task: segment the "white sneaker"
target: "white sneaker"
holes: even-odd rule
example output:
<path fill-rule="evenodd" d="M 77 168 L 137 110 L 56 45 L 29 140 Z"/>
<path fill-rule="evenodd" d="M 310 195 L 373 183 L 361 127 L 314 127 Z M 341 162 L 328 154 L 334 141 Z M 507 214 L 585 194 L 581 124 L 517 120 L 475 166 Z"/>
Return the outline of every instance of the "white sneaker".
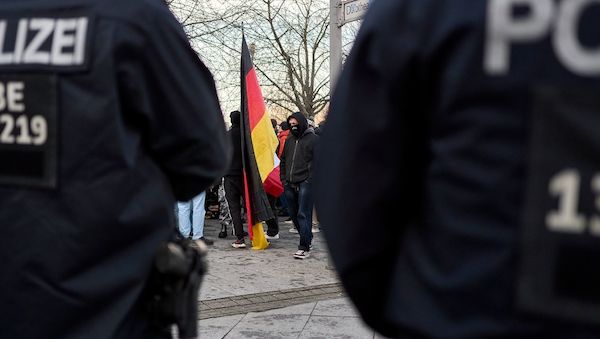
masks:
<path fill-rule="evenodd" d="M 298 230 L 294 227 L 293 227 L 289 229 L 289 232 L 292 233 L 298 233 Z"/>
<path fill-rule="evenodd" d="M 268 240 L 275 240 L 280 238 L 279 234 L 277 234 L 273 236 L 269 236 L 269 235 L 265 233 L 265 238 Z"/>
<path fill-rule="evenodd" d="M 245 244 L 244 240 L 237 240 L 230 245 L 234 248 L 246 248 L 246 244 Z"/>
<path fill-rule="evenodd" d="M 317 227 L 313 227 L 312 229 L 312 233 L 319 233 L 320 231 L 321 230 Z"/>
<path fill-rule="evenodd" d="M 305 259 L 309 257 L 310 255 L 308 251 L 300 250 L 299 250 L 294 253 L 294 258 L 299 259 Z"/>

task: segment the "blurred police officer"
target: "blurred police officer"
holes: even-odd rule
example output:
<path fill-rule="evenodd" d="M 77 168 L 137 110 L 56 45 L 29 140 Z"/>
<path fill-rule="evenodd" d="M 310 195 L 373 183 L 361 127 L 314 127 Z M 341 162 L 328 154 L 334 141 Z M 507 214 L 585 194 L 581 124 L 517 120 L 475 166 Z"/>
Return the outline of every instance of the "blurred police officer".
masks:
<path fill-rule="evenodd" d="M 173 232 L 173 206 L 175 199 L 188 200 L 208 187 L 227 167 L 225 129 L 211 75 L 191 48 L 181 27 L 162 0 L 50 0 L 46 1 L 1 1 L 0 6 L 0 259 L 0 338 L 163 338 L 171 335 L 152 330 L 142 309 L 140 298 L 158 248 Z"/>
<path fill-rule="evenodd" d="M 317 170 L 317 205 L 332 255 L 345 287 L 368 324 L 389 336 L 407 338 L 427 337 L 446 338 L 600 338 L 600 265 L 600 155 L 600 2 L 591 0 L 518 0 L 454 1 L 422 0 L 373 2 L 334 95 Z"/>

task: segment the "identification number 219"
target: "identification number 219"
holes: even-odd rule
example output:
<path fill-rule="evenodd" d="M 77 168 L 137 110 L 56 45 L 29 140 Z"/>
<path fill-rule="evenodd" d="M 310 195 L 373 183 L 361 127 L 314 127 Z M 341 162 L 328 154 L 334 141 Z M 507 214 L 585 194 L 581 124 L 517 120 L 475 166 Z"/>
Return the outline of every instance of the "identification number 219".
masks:
<path fill-rule="evenodd" d="M 20 115 L 16 118 L 9 114 L 0 114 L 0 144 L 37 145 L 44 145 L 48 136 L 48 128 L 46 119 L 40 115 L 36 115 L 30 118 L 26 115 Z M 15 129 L 18 129 L 18 133 L 15 134 Z"/>

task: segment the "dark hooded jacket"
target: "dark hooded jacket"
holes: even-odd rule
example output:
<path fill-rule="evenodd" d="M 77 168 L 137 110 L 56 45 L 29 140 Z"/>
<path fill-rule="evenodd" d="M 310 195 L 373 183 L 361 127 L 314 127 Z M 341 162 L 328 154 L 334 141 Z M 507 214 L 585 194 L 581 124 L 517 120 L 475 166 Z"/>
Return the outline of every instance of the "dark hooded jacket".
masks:
<path fill-rule="evenodd" d="M 20 22 L 43 23 L 45 30 L 31 29 L 25 43 L 40 55 L 56 54 L 58 58 L 42 59 L 23 58 L 23 62 L 4 61 L 0 66 L 1 82 L 19 84 L 16 104 L 2 105 L 2 118 L 24 119 L 21 142 L 16 131 L 0 142 L 0 277 L 0 338 L 123 339 L 171 339 L 171 332 L 154 325 L 145 309 L 145 287 L 155 260 L 156 250 L 174 234 L 174 201 L 186 201 L 199 194 L 226 171 L 229 154 L 224 125 L 213 78 L 192 48 L 181 26 L 162 0 L 50 0 L 46 1 L 0 1 L 0 16 L 7 29 L 0 32 L 4 43 L 14 47 Z M 45 40 L 37 48 L 35 43 L 40 37 Z M 3 121 L 0 131 L 10 130 Z M 4 108 L 20 111 L 17 116 Z M 27 130 L 28 119 L 32 128 Z"/>
<path fill-rule="evenodd" d="M 227 132 L 232 146 L 232 159 L 230 167 L 227 173 L 227 176 L 241 176 L 243 172 L 243 168 L 241 142 L 241 131 L 240 122 L 241 116 L 239 111 L 235 111 L 230 113 L 230 118 L 232 125 L 231 129 Z"/>
<path fill-rule="evenodd" d="M 367 323 L 388 338 L 600 338 L 600 329 L 582 325 L 600 307 L 598 281 L 585 287 L 591 276 L 598 277 L 598 238 L 586 229 L 569 232 L 552 230 L 548 219 L 562 204 L 563 194 L 553 194 L 557 178 L 572 178 L 576 193 L 580 198 L 565 215 L 571 220 L 597 213 L 587 179 L 600 168 L 598 130 L 600 123 L 600 73 L 575 71 L 556 55 L 556 33 L 539 34 L 533 40 L 510 45 L 505 69 L 490 61 L 500 53 L 486 53 L 486 47 L 498 46 L 498 33 L 514 30 L 509 25 L 523 19 L 525 13 L 543 12 L 533 4 L 571 4 L 575 1 L 489 1 L 385 0 L 372 2 L 337 84 L 315 168 L 314 196 L 332 260 L 348 294 Z M 580 13 L 573 44 L 584 44 L 586 37 L 597 36 L 600 29 L 600 10 L 587 6 Z"/>
<path fill-rule="evenodd" d="M 295 118 L 299 122 L 297 135 L 294 134 L 294 129 L 290 126 L 290 133 L 285 143 L 284 149 L 281 157 L 280 170 L 282 183 L 286 184 L 290 183 L 295 184 L 303 182 L 312 178 L 312 172 L 314 152 L 318 139 L 313 129 L 308 127 L 308 122 L 305 116 L 298 111 L 286 119 L 288 123 L 291 118 Z"/>

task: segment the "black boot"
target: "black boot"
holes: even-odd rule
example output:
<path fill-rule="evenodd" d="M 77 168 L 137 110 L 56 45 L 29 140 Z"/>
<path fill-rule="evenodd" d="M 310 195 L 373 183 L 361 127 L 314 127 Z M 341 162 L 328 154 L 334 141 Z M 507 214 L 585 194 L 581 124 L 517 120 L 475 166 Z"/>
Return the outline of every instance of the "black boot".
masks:
<path fill-rule="evenodd" d="M 218 235 L 219 238 L 226 238 L 227 236 L 227 227 L 223 225 L 222 225 L 220 233 Z"/>

